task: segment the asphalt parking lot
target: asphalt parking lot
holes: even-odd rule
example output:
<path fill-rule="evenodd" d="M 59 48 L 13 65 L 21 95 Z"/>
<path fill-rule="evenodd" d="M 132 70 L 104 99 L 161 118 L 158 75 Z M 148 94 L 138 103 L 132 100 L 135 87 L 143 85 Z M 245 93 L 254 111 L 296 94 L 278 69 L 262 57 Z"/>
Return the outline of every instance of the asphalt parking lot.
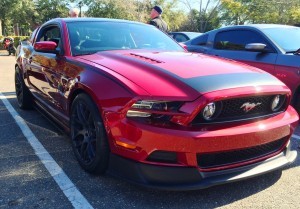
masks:
<path fill-rule="evenodd" d="M 81 169 L 73 155 L 69 138 L 54 124 L 36 110 L 23 111 L 18 108 L 14 88 L 14 68 L 15 58 L 7 55 L 5 51 L 0 51 L 0 208 L 112 208 L 234 208 L 300 208 L 300 151 L 297 147 L 300 143 L 300 128 L 297 129 L 292 140 L 292 147 L 298 151 L 298 157 L 294 163 L 282 170 L 277 171 L 243 181 L 214 187 L 202 190 L 183 192 L 173 192 L 152 190 L 137 186 L 131 184 L 107 175 L 101 176 L 92 176 Z M 19 128 L 20 123 L 29 128 L 25 130 Z"/>

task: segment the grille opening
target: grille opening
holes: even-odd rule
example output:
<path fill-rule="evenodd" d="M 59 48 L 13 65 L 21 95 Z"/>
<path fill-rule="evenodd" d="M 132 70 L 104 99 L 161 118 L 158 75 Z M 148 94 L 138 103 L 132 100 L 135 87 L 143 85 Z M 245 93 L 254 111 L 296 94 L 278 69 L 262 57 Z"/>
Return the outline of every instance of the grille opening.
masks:
<path fill-rule="evenodd" d="M 209 168 L 224 166 L 237 163 L 240 163 L 251 160 L 267 156 L 277 152 L 280 151 L 285 144 L 287 140 L 286 136 L 284 138 L 271 142 L 261 145 L 248 148 L 244 149 L 229 151 L 217 153 L 197 154 L 198 167 L 206 169 Z"/>
<path fill-rule="evenodd" d="M 165 163 L 169 163 L 176 164 L 178 162 L 177 158 L 177 154 L 176 152 L 162 151 L 155 151 L 151 153 L 146 160 L 149 161 L 154 162 Z"/>
<path fill-rule="evenodd" d="M 202 111 L 196 116 L 192 122 L 192 125 L 212 123 L 226 122 L 257 119 L 258 118 L 269 116 L 280 113 L 280 112 L 284 111 L 287 106 L 287 102 L 286 95 L 280 95 L 281 100 L 283 101 L 283 105 L 274 112 L 271 108 L 272 102 L 275 95 L 265 95 L 261 96 L 256 96 L 240 98 L 229 99 L 220 101 L 218 101 L 222 103 L 222 109 L 217 117 L 210 121 L 205 120 L 202 116 Z M 246 103 L 256 105 L 252 110 L 247 111 L 243 108 Z"/>

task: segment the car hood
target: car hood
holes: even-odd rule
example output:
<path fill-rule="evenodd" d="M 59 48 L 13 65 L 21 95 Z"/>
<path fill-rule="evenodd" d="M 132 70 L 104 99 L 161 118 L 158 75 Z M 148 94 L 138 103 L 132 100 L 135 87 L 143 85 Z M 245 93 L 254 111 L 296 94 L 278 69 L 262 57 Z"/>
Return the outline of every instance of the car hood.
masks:
<path fill-rule="evenodd" d="M 105 67 L 125 77 L 147 91 L 151 96 L 174 97 L 178 97 L 184 99 L 196 99 L 200 95 L 209 92 L 225 89 L 252 86 L 269 85 L 284 85 L 278 79 L 263 71 L 253 67 L 230 60 L 222 59 L 200 54 L 185 52 L 160 52 L 138 51 L 129 51 L 111 51 L 101 52 L 91 55 L 81 56 L 80 58 L 85 60 Z"/>

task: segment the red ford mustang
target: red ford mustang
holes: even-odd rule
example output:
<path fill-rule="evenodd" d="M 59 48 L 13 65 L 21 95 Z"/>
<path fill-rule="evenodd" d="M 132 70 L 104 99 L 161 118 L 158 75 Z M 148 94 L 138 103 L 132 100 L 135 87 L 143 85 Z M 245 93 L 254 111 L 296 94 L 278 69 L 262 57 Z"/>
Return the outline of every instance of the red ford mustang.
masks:
<path fill-rule="evenodd" d="M 187 52 L 169 37 L 152 26 L 139 23 L 121 20 L 78 18 L 53 19 L 40 27 L 33 33 L 29 43 L 19 47 L 15 69 L 15 83 L 18 102 L 22 109 L 30 108 L 33 103 L 44 110 L 70 133 L 73 150 L 81 166 L 88 172 L 102 174 L 107 172 L 141 185 L 165 189 L 178 190 L 198 189 L 247 178 L 280 168 L 294 161 L 297 155 L 296 151 L 290 151 L 290 138 L 297 124 L 298 116 L 294 109 L 290 106 L 291 92 L 282 82 L 269 74 L 256 68 L 235 62 Z"/>

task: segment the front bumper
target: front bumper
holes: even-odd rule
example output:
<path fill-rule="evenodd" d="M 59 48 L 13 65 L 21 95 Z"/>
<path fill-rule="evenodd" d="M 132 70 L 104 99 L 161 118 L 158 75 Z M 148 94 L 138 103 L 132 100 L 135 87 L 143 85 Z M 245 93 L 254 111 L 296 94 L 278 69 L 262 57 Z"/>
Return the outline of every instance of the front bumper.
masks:
<path fill-rule="evenodd" d="M 195 167 L 183 167 L 161 166 L 141 163 L 112 154 L 110 158 L 110 163 L 108 172 L 113 175 L 127 180 L 136 184 L 152 188 L 167 190 L 195 190 L 210 187 L 216 185 L 228 183 L 245 179 L 252 177 L 281 168 L 293 162 L 297 156 L 297 152 L 289 150 L 291 146 L 289 142 L 286 148 L 282 152 L 275 156 L 264 161 L 245 166 L 218 171 L 206 172 L 201 172 Z"/>

